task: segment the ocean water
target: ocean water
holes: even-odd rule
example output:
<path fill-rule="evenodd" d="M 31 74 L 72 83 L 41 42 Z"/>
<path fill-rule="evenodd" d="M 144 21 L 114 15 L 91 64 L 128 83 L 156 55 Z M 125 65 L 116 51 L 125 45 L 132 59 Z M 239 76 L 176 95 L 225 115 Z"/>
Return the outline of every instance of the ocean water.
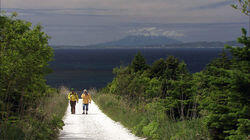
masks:
<path fill-rule="evenodd" d="M 137 52 L 141 52 L 146 59 L 148 64 L 152 64 L 156 60 L 162 58 L 166 59 L 168 56 L 172 55 L 178 58 L 186 63 L 190 72 L 193 73 L 201 71 L 210 61 L 218 56 L 222 52 L 221 48 L 183 48 L 179 48 L 173 49 L 168 48 L 166 49 L 97 49 L 75 50 L 55 50 L 55 54 L 54 61 L 50 63 L 50 67 L 52 68 L 54 72 L 46 77 L 47 79 L 47 83 L 53 87 L 63 86 L 72 87 L 77 89 L 90 88 L 99 88 L 106 87 L 107 83 L 111 82 L 114 76 L 112 73 L 113 68 L 118 67 L 121 65 L 126 66 L 132 61 Z"/>

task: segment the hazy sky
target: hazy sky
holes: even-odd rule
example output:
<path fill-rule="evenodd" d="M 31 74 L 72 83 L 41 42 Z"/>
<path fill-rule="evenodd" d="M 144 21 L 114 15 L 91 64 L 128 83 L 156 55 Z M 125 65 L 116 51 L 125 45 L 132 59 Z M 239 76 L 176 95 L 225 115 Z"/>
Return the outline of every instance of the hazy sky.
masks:
<path fill-rule="evenodd" d="M 230 5 L 236 2 L 236 0 L 2 0 L 2 6 L 7 12 L 11 12 L 15 11 L 19 13 L 19 18 L 31 21 L 33 24 L 41 23 L 44 27 L 45 32 L 52 37 L 49 44 L 56 45 L 86 45 L 93 44 L 120 39 L 129 35 L 152 35 L 154 36 L 161 35 L 177 39 L 184 42 L 203 41 L 223 41 L 234 40 L 241 35 L 240 27 L 248 27 L 248 17 L 245 16 L 238 11 L 231 8 Z"/>

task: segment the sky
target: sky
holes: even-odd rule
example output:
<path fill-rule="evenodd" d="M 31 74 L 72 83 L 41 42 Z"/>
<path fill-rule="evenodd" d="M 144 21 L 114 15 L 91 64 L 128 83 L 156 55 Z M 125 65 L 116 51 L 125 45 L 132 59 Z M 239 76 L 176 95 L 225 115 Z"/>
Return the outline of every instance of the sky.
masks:
<path fill-rule="evenodd" d="M 249 18 L 238 11 L 230 7 L 230 4 L 234 4 L 238 0 L 1 0 L 1 6 L 7 13 L 16 11 L 19 15 L 18 18 L 30 21 L 34 24 L 39 24 L 43 25 L 45 31 L 51 38 L 49 42 L 52 45 L 72 45 L 83 46 L 96 44 L 120 39 L 130 35 L 163 36 L 176 39 L 185 42 L 208 41 L 229 41 L 234 40 L 241 35 L 241 28 L 243 27 L 248 28 Z"/>

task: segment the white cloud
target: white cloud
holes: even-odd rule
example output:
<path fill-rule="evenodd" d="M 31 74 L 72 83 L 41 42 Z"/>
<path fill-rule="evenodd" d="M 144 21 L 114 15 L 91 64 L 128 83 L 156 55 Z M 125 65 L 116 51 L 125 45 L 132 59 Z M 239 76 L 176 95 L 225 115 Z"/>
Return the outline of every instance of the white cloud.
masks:
<path fill-rule="evenodd" d="M 175 31 L 165 31 L 161 34 L 168 37 L 182 37 L 185 35 L 183 33 L 179 33 Z"/>
<path fill-rule="evenodd" d="M 128 31 L 127 33 L 130 35 L 136 35 L 151 36 L 164 36 L 174 38 L 186 36 L 184 34 L 173 30 L 166 30 L 155 27 L 144 27 L 146 28 L 133 29 Z"/>

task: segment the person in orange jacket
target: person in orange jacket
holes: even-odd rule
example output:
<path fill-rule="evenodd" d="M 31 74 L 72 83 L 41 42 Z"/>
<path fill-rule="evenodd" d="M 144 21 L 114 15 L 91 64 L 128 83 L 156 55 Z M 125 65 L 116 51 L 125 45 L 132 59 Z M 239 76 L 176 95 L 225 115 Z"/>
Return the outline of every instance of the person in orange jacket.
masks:
<path fill-rule="evenodd" d="M 90 102 L 91 104 L 91 95 L 86 91 L 88 90 L 84 89 L 82 94 L 81 97 L 83 101 L 83 113 L 81 114 L 85 114 L 85 106 L 86 108 L 86 114 L 88 114 L 88 106 Z"/>
<path fill-rule="evenodd" d="M 68 98 L 70 101 L 71 110 L 71 114 L 75 114 L 75 110 L 76 102 L 78 103 L 79 98 L 78 97 L 77 93 L 73 91 L 73 89 L 71 89 L 72 91 L 68 94 Z"/>

